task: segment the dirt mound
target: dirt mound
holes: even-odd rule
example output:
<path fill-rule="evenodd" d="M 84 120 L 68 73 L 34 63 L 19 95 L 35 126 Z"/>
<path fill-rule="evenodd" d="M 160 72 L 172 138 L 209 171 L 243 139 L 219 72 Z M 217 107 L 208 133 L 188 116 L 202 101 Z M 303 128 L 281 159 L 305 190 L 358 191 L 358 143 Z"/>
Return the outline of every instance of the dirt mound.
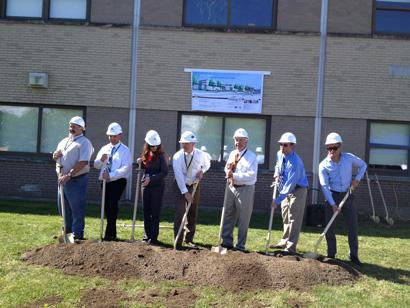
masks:
<path fill-rule="evenodd" d="M 149 281 L 156 282 L 166 280 L 182 280 L 190 283 L 224 288 L 230 290 L 251 290 L 266 289 L 279 290 L 284 289 L 305 290 L 317 284 L 336 285 L 353 283 L 358 277 L 359 273 L 349 267 L 336 264 L 330 264 L 294 256 L 275 257 L 254 253 L 229 252 L 225 255 L 219 255 L 206 250 L 175 251 L 171 249 L 137 243 L 115 242 L 106 242 L 100 243 L 87 241 L 77 245 L 50 245 L 27 253 L 21 258 L 31 263 L 62 269 L 65 273 L 86 276 L 100 276 L 115 280 L 130 277 L 136 277 Z"/>

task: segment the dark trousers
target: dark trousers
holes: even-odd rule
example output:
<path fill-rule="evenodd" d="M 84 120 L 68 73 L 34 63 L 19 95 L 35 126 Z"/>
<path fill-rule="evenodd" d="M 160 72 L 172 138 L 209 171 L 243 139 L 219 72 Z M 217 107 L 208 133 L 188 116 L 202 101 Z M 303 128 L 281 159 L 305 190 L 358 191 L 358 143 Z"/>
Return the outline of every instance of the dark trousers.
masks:
<path fill-rule="evenodd" d="M 185 242 L 192 242 L 195 234 L 196 228 L 196 223 L 198 212 L 198 206 L 200 195 L 200 184 L 198 184 L 194 198 L 194 202 L 192 203 L 189 211 L 187 216 L 187 220 L 185 225 L 178 240 L 178 244 L 181 244 L 184 238 L 184 232 L 185 234 Z M 176 210 L 174 222 L 174 238 L 176 238 L 178 232 L 184 215 L 186 210 L 187 203 L 184 195 L 180 191 L 175 181 L 174 188 L 177 199 L 176 202 Z M 187 188 L 191 194 L 193 190 L 193 186 Z"/>
<path fill-rule="evenodd" d="M 122 178 L 115 181 L 109 182 L 106 183 L 105 206 L 105 213 L 107 220 L 107 224 L 105 234 L 105 239 L 113 238 L 117 238 L 116 222 L 118 214 L 119 209 L 118 207 L 118 203 L 125 188 L 127 183 L 127 179 Z"/>
<path fill-rule="evenodd" d="M 341 211 L 346 225 L 348 229 L 348 239 L 350 251 L 350 256 L 358 257 L 358 222 L 357 209 L 354 203 L 354 196 L 350 195 L 343 206 Z M 326 233 L 327 247 L 328 255 L 336 255 L 337 251 L 337 246 L 335 232 L 335 226 L 337 218 Z M 326 202 L 325 211 L 326 224 L 328 223 L 333 215 L 333 211 L 330 205 Z M 345 193 L 332 193 L 334 200 L 338 206 L 345 195 Z"/>
<path fill-rule="evenodd" d="M 163 182 L 161 185 L 155 186 L 148 185 L 147 187 L 142 187 L 142 193 L 144 221 L 144 240 L 151 240 L 151 242 L 156 242 L 158 237 L 159 232 L 160 216 L 165 185 Z"/>

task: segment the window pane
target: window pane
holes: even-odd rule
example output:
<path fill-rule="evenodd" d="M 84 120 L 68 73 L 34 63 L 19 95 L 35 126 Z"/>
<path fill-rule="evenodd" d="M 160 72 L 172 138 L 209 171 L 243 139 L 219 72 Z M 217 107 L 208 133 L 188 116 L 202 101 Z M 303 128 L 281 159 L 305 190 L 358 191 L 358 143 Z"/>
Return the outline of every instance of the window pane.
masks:
<path fill-rule="evenodd" d="M 405 11 L 385 10 L 378 9 L 376 12 L 376 22 L 375 31 L 385 33 L 410 33 L 410 11 Z"/>
<path fill-rule="evenodd" d="M 0 150 L 3 151 L 30 152 L 37 152 L 37 141 L 38 119 L 38 109 L 39 108 L 6 106 L 0 106 Z"/>
<path fill-rule="evenodd" d="M 373 148 L 371 149 L 370 150 L 370 155 L 369 162 L 371 165 L 394 166 L 400 167 L 400 169 L 402 165 L 407 165 L 408 150 L 385 149 Z"/>
<path fill-rule="evenodd" d="M 231 25 L 237 26 L 258 27 L 272 27 L 273 0 L 237 0 L 231 2 Z"/>
<path fill-rule="evenodd" d="M 188 24 L 199 25 L 197 24 L 208 25 L 227 25 L 228 0 L 187 0 L 185 3 L 185 23 Z"/>
<path fill-rule="evenodd" d="M 403 124 L 374 123 L 371 123 L 370 132 L 370 143 L 375 143 L 392 145 L 409 146 L 409 141 L 410 137 L 409 133 L 409 125 Z"/>
<path fill-rule="evenodd" d="M 192 131 L 196 134 L 198 139 L 197 148 L 206 147 L 207 151 L 211 156 L 212 160 L 219 160 L 221 152 L 221 143 L 222 121 L 222 117 L 216 117 L 193 115 L 183 115 L 181 122 L 181 133 L 188 130 Z"/>
<path fill-rule="evenodd" d="M 8 0 L 6 6 L 6 16 L 15 17 L 42 17 L 42 8 L 43 0 Z"/>
<path fill-rule="evenodd" d="M 376 1 L 376 4 L 377 8 L 396 8 L 401 9 L 410 8 L 410 0 L 388 0 L 384 1 Z"/>
<path fill-rule="evenodd" d="M 249 135 L 248 148 L 256 153 L 257 148 L 261 146 L 262 153 L 259 153 L 259 163 L 263 163 L 264 159 L 265 149 L 264 150 L 266 135 L 266 120 L 262 119 L 231 118 L 226 118 L 225 123 L 225 128 L 224 139 L 228 149 L 228 153 L 234 149 L 234 144 L 233 137 L 235 130 L 239 128 L 245 128 Z"/>
<path fill-rule="evenodd" d="M 50 0 L 50 18 L 74 19 L 86 19 L 87 0 Z"/>
<path fill-rule="evenodd" d="M 83 116 L 82 111 L 70 109 L 66 109 L 44 108 L 42 116 L 42 126 L 40 152 L 45 153 L 49 153 L 54 151 L 59 141 L 68 135 L 68 123 L 71 118 L 78 115 Z"/>

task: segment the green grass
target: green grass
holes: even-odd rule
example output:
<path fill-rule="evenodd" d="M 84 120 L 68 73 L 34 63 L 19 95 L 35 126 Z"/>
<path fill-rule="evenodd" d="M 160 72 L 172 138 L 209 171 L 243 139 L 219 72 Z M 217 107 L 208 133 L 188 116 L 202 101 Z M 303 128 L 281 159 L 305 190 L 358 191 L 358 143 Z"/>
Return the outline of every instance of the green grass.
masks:
<path fill-rule="evenodd" d="M 363 276 L 355 285 L 331 287 L 324 285 L 316 286 L 306 292 L 287 291 L 277 292 L 270 291 L 246 292 L 236 294 L 217 289 L 195 286 L 192 291 L 197 295 L 196 307 L 204 307 L 217 305 L 226 307 L 245 306 L 252 307 L 258 304 L 275 307 L 290 307 L 296 304 L 317 307 L 410 307 L 410 228 L 408 223 L 397 223 L 391 227 L 383 224 L 375 225 L 367 219 L 360 221 L 359 233 L 360 257 L 365 264 L 361 269 Z M 88 278 L 65 275 L 59 270 L 30 265 L 20 261 L 21 254 L 28 250 L 56 242 L 53 235 L 58 235 L 61 221 L 56 214 L 55 204 L 42 202 L 0 201 L 0 307 L 15 307 L 34 302 L 50 296 L 59 296 L 64 299 L 59 306 L 68 307 L 79 303 L 82 290 L 92 288 L 105 288 L 114 286 L 132 295 L 143 290 L 160 289 L 162 295 L 172 287 L 186 286 L 185 282 L 166 282 L 154 284 L 135 279 L 128 279 L 114 282 L 101 278 Z M 220 211 L 200 211 L 196 239 L 199 244 L 210 246 L 216 243 L 219 225 Z M 248 237 L 248 248 L 252 251 L 264 251 L 268 214 L 254 213 L 252 219 Z M 86 238 L 99 238 L 99 207 L 94 204 L 87 207 Z M 303 252 L 311 250 L 322 229 L 304 227 L 299 242 L 298 249 Z M 173 210 L 164 210 L 161 223 L 160 240 L 168 244 L 172 243 L 172 233 Z M 343 260 L 347 258 L 348 250 L 346 233 L 339 223 L 338 232 L 338 257 Z M 121 206 L 119 224 L 129 224 L 132 213 L 130 206 Z M 276 241 L 281 235 L 281 220 L 275 216 L 272 237 L 272 241 Z M 131 228 L 119 227 L 119 238 L 130 238 Z M 165 301 L 160 295 L 156 306 L 165 306 Z M 322 242 L 319 253 L 325 254 L 326 243 Z M 142 229 L 137 227 L 136 238 L 142 238 Z M 141 210 L 136 223 L 141 223 Z M 141 307 L 135 302 L 134 307 Z"/>

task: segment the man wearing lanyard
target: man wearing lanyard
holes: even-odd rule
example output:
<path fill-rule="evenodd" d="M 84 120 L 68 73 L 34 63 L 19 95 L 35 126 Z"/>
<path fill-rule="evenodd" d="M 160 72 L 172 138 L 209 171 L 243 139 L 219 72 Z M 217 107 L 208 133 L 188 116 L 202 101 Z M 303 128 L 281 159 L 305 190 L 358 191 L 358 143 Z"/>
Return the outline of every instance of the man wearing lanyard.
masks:
<path fill-rule="evenodd" d="M 74 240 L 84 240 L 85 214 L 86 196 L 88 181 L 88 174 L 90 169 L 89 162 L 94 150 L 90 141 L 83 134 L 85 127 L 85 122 L 80 116 L 74 116 L 69 123 L 69 136 L 63 139 L 58 145 L 56 151 L 53 152 L 53 158 L 57 163 L 58 183 L 63 185 L 64 197 L 65 199 L 66 233 L 74 233 Z M 59 211 L 61 205 L 59 197 Z"/>
<path fill-rule="evenodd" d="M 194 133 L 190 131 L 185 131 L 181 136 L 179 142 L 182 147 L 179 151 L 174 154 L 173 159 L 173 168 L 176 182 L 175 191 L 177 197 L 175 218 L 174 221 L 174 237 L 176 237 L 186 209 L 186 203 L 191 203 L 191 206 L 187 216 L 187 222 L 185 228 L 185 241 L 189 248 L 197 248 L 193 241 L 195 233 L 199 199 L 200 197 L 200 184 L 198 184 L 194 197 L 192 196 L 193 186 L 195 181 L 200 181 L 203 177 L 204 173 L 210 168 L 210 161 L 207 155 L 202 151 L 195 148 L 195 145 L 198 141 Z M 181 249 L 184 236 L 183 232 L 179 238 L 179 243 L 177 243 L 177 249 Z"/>
<path fill-rule="evenodd" d="M 255 153 L 247 148 L 249 137 L 247 131 L 242 128 L 238 128 L 235 132 L 233 137 L 235 148 L 230 154 L 225 167 L 225 172 L 228 183 L 225 193 L 225 198 L 224 202 L 225 208 L 225 214 L 222 232 L 222 246 L 229 249 L 233 249 L 233 229 L 238 222 L 238 238 L 235 247 L 236 250 L 244 252 L 245 248 L 248 230 L 249 225 L 253 208 L 255 185 L 257 179 L 258 163 Z"/>
<path fill-rule="evenodd" d="M 109 143 L 101 148 L 94 162 L 94 167 L 101 170 L 99 180 L 106 180 L 105 209 L 107 220 L 107 224 L 104 239 L 106 241 L 113 241 L 117 240 L 116 222 L 119 210 L 118 203 L 126 186 L 128 178 L 132 169 L 132 160 L 129 148 L 121 142 L 122 134 L 122 127 L 117 123 L 113 122 L 108 127 L 106 134 L 109 140 Z"/>
<path fill-rule="evenodd" d="M 345 152 L 341 152 L 342 139 L 340 135 L 336 133 L 331 133 L 327 136 L 325 144 L 327 149 L 328 155 L 319 165 L 319 179 L 323 193 L 327 202 L 325 209 L 325 213 L 326 223 L 330 220 L 334 212 L 339 211 L 338 205 L 346 194 L 350 186 L 354 189 L 358 186 L 360 181 L 363 177 L 367 167 L 366 163 L 358 157 L 350 153 Z M 357 209 L 353 202 L 353 195 L 350 195 L 341 210 L 345 221 L 348 227 L 348 239 L 350 251 L 349 258 L 354 264 L 361 265 L 358 255 L 358 230 Z M 336 240 L 334 228 L 334 223 L 326 234 L 328 258 L 335 258 L 337 250 L 336 247 Z M 352 180 L 353 168 L 358 168 L 357 176 Z"/>
<path fill-rule="evenodd" d="M 277 159 L 274 176 L 275 180 L 279 182 L 278 191 L 278 197 L 272 201 L 272 207 L 276 208 L 280 205 L 282 210 L 283 230 L 283 234 L 281 239 L 278 244 L 274 245 L 273 248 L 279 248 L 290 253 L 296 253 L 296 249 L 302 224 L 306 202 L 308 182 L 303 162 L 299 156 L 295 153 L 296 142 L 296 138 L 293 133 L 287 132 L 282 135 L 279 141 L 280 149 L 277 154 Z"/>

